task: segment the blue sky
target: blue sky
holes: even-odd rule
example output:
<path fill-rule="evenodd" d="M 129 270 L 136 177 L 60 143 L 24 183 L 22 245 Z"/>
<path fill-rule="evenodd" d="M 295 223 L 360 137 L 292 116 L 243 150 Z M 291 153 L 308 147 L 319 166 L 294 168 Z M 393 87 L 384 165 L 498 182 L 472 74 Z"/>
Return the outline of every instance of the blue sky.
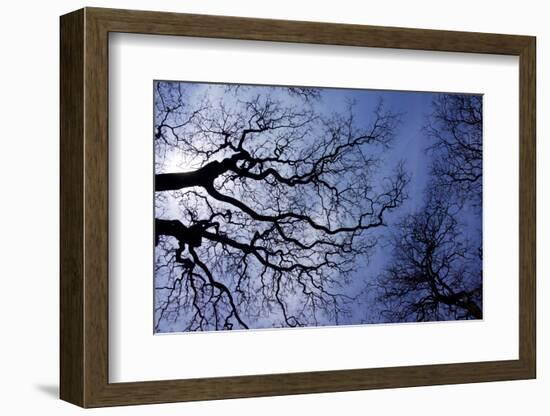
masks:
<path fill-rule="evenodd" d="M 357 258 L 358 270 L 346 290 L 350 295 L 355 295 L 364 288 L 365 284 L 377 277 L 386 266 L 391 255 L 391 248 L 386 240 L 392 232 L 392 224 L 398 221 L 405 215 L 422 209 L 424 202 L 424 190 L 430 178 L 431 153 L 425 152 L 431 141 L 422 130 L 432 109 L 432 101 L 439 93 L 423 92 L 322 88 L 319 101 L 313 104 L 317 112 L 327 115 L 333 112 L 342 112 L 351 99 L 354 103 L 354 112 L 359 123 L 367 123 L 371 120 L 373 110 L 381 99 L 385 108 L 401 115 L 401 121 L 395 132 L 395 137 L 389 149 L 385 151 L 381 157 L 381 163 L 374 178 L 374 182 L 390 175 L 396 165 L 402 161 L 411 179 L 407 189 L 408 199 L 398 208 L 386 216 L 387 227 L 377 228 L 372 234 L 379 238 L 379 242 L 368 258 Z M 207 97 L 213 102 L 220 100 L 229 105 L 238 105 L 239 95 L 226 92 L 226 84 L 190 83 L 180 83 L 184 87 L 186 104 L 191 107 L 199 102 L 201 97 Z M 374 300 L 367 294 L 362 300 L 354 305 L 352 316 L 339 323 L 348 324 L 375 323 L 379 321 L 379 310 L 373 305 L 368 304 Z M 462 219 L 465 224 L 462 228 L 472 241 L 481 241 L 481 216 L 478 212 L 466 210 Z M 168 158 L 169 162 L 156 172 L 184 171 L 196 169 L 197 165 L 175 149 L 175 157 Z M 180 207 L 178 197 L 169 197 L 167 202 L 163 202 L 169 215 L 177 217 Z M 159 332 L 176 332 L 181 330 L 181 326 L 176 323 L 165 323 Z M 247 86 L 247 90 L 250 94 L 265 93 L 267 87 L 259 86 Z M 269 327 L 269 317 L 255 321 L 252 327 L 257 328 Z M 272 95 L 281 97 L 290 104 L 296 99 L 289 99 L 282 90 L 270 90 Z M 319 325 L 331 325 L 329 321 Z"/>
<path fill-rule="evenodd" d="M 365 114 L 366 119 L 370 118 L 375 104 L 382 98 L 385 107 L 395 112 L 402 114 L 401 122 L 396 131 L 396 136 L 392 143 L 390 149 L 383 155 L 383 164 L 378 172 L 379 178 L 387 175 L 396 164 L 403 161 L 410 176 L 410 182 L 407 189 L 408 198 L 399 209 L 386 215 L 386 220 L 390 227 L 375 231 L 382 237 L 380 242 L 368 260 L 368 265 L 360 269 L 356 281 L 360 287 L 364 281 L 369 281 L 376 277 L 386 265 L 391 254 L 391 249 L 385 241 L 391 228 L 391 222 L 398 220 L 407 213 L 420 209 L 424 201 L 424 190 L 429 179 L 429 173 L 431 156 L 425 151 L 431 142 L 422 131 L 428 117 L 432 110 L 432 101 L 437 94 L 429 92 L 397 91 L 328 88 L 323 90 L 322 99 L 327 112 L 342 108 L 346 105 L 346 100 L 353 99 L 356 103 L 355 111 L 359 114 Z M 374 323 L 378 320 L 378 311 L 374 307 L 371 314 L 367 309 L 365 320 Z M 356 318 L 365 314 L 365 304 L 356 303 L 357 313 L 350 323 L 356 324 Z M 474 224 L 473 231 L 481 227 L 480 223 Z M 358 287 L 349 291 L 358 290 Z"/>

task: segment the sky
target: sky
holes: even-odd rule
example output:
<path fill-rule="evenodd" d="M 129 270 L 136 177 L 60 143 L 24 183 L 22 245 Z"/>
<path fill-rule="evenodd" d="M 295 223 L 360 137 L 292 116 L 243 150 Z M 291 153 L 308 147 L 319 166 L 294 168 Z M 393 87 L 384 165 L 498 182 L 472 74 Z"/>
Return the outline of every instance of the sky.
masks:
<path fill-rule="evenodd" d="M 408 198 L 398 210 L 387 215 L 386 219 L 388 223 L 398 220 L 406 212 L 414 211 L 423 204 L 424 196 L 423 192 L 429 176 L 429 168 L 430 158 L 426 151 L 429 141 L 421 129 L 431 111 L 431 105 L 435 94 L 428 92 L 370 90 L 359 89 L 355 90 L 332 88 L 323 90 L 323 103 L 328 111 L 345 107 L 346 100 L 353 99 L 356 103 L 357 114 L 366 113 L 369 118 L 376 100 L 382 99 L 385 106 L 395 112 L 402 113 L 401 124 L 397 127 L 396 136 L 389 150 L 384 155 L 383 165 L 379 168 L 379 177 L 387 176 L 393 167 L 402 160 L 405 164 L 406 168 L 411 175 L 410 182 L 408 186 Z M 373 277 L 377 276 L 387 263 L 391 248 L 380 243 L 368 259 L 368 264 L 361 268 L 357 279 L 353 279 L 359 284 L 355 290 L 359 290 L 364 281 L 370 281 Z M 364 304 L 356 303 L 356 308 L 360 309 L 350 323 L 357 324 L 356 320 L 364 311 Z M 366 320 L 374 323 L 378 317 L 377 312 L 367 315 Z M 385 237 L 387 229 L 380 230 L 380 234 Z"/>
<path fill-rule="evenodd" d="M 431 156 L 426 150 L 430 144 L 430 140 L 422 129 L 432 111 L 432 102 L 438 93 L 423 92 L 322 88 L 320 100 L 314 105 L 317 112 L 328 114 L 334 111 L 343 111 L 350 99 L 355 102 L 354 110 L 360 119 L 364 113 L 366 119 L 371 117 L 372 112 L 379 100 L 383 101 L 385 108 L 401 114 L 401 121 L 395 132 L 395 137 L 390 147 L 384 154 L 377 174 L 379 178 L 389 176 L 395 166 L 400 162 L 404 162 L 405 168 L 410 175 L 410 182 L 407 188 L 408 198 L 400 207 L 386 216 L 387 227 L 375 230 L 381 242 L 376 247 L 363 267 L 359 267 L 356 275 L 347 290 L 352 294 L 364 287 L 364 283 L 376 277 L 387 265 L 391 250 L 388 244 L 384 242 L 391 232 L 391 224 L 400 220 L 405 214 L 417 211 L 424 205 L 424 190 L 430 178 L 430 170 Z M 214 103 L 219 98 L 230 104 L 239 97 L 226 92 L 226 84 L 191 83 L 182 83 L 185 87 L 187 103 L 191 105 L 206 94 Z M 356 303 L 352 317 L 341 322 L 347 324 L 375 323 L 379 320 L 377 308 L 373 308 L 371 313 L 365 310 L 365 303 Z M 472 239 L 481 241 L 481 215 L 469 213 L 465 219 L 465 229 Z M 192 161 L 181 157 L 178 161 L 174 158 L 156 172 L 185 171 L 197 168 Z M 179 332 L 182 326 L 176 323 L 166 323 L 160 326 L 160 332 Z M 179 209 L 177 198 L 167 202 L 169 215 L 176 216 Z M 269 319 L 258 319 L 253 328 L 269 327 Z M 260 92 L 262 87 L 247 86 L 253 93 L 256 87 Z M 366 262 L 366 259 L 358 259 L 357 262 Z M 330 325 L 329 321 L 319 325 Z M 280 94 L 284 101 L 285 94 Z"/>

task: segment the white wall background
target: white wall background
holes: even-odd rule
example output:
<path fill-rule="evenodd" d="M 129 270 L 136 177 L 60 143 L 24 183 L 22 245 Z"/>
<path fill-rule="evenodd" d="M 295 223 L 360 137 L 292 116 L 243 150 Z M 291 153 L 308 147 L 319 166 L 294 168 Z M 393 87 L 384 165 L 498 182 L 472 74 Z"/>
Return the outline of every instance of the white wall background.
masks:
<path fill-rule="evenodd" d="M 58 123 L 59 52 L 58 16 L 83 6 L 97 6 L 287 19 L 537 35 L 538 41 L 538 257 L 539 375 L 537 380 L 330 394 L 324 394 L 90 410 L 87 414 L 126 415 L 288 414 L 313 413 L 319 415 L 346 414 L 402 414 L 415 415 L 514 414 L 545 415 L 550 408 L 550 363 L 544 354 L 550 332 L 543 330 L 548 311 L 543 302 L 550 299 L 550 286 L 543 281 L 549 264 L 542 251 L 550 238 L 550 229 L 542 214 L 550 202 L 543 188 L 550 171 L 542 165 L 550 162 L 550 146 L 546 143 L 542 127 L 546 102 L 550 101 L 550 86 L 545 63 L 550 54 L 550 29 L 545 2 L 533 0 L 511 1 L 489 1 L 463 0 L 451 3 L 433 0 L 369 2 L 349 0 L 329 1 L 281 0 L 266 2 L 247 0 L 216 1 L 212 0 L 160 0 L 82 1 L 54 0 L 47 2 L 19 0 L 15 2 L 4 2 L 0 17 L 1 40 L 0 83 L 0 158 L 2 201 L 0 208 L 0 317 L 2 336 L 0 347 L 0 412 L 4 414 L 39 414 L 73 415 L 84 411 L 58 400 Z"/>

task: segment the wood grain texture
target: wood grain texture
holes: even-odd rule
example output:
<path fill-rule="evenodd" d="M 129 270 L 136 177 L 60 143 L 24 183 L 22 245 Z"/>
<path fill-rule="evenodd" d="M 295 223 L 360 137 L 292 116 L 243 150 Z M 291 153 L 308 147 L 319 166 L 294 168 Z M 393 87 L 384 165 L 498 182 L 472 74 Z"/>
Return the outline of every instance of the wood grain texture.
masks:
<path fill-rule="evenodd" d="M 85 42 L 86 48 L 84 54 L 86 65 L 84 69 L 85 89 L 84 96 L 85 106 L 84 151 L 85 168 L 84 177 L 85 194 L 84 199 L 84 218 L 85 242 L 84 265 L 84 286 L 86 295 L 84 309 L 86 318 L 84 324 L 86 337 L 85 348 L 85 360 L 86 366 L 84 395 L 86 407 L 97 401 L 108 380 L 108 32 L 101 28 L 101 23 L 85 10 Z"/>
<path fill-rule="evenodd" d="M 87 8 L 61 17 L 61 397 L 69 402 L 88 407 L 327 392 L 534 378 L 536 373 L 535 292 L 535 41 L 534 37 L 350 25 L 105 9 Z M 520 296 L 519 360 L 352 370 L 127 383 L 108 383 L 108 46 L 108 32 L 119 32 L 234 39 L 460 52 L 515 55 L 520 57 L 520 267 L 519 274 Z"/>
<path fill-rule="evenodd" d="M 84 81 L 83 77 L 84 61 L 84 11 L 78 11 L 61 19 L 60 26 L 61 33 L 60 40 L 60 165 L 60 398 L 79 405 L 84 405 L 83 380 L 85 372 L 83 357 L 84 343 L 84 320 L 83 307 L 84 301 L 83 276 L 84 231 L 83 226 L 83 178 L 84 160 L 83 156 L 84 120 L 83 108 L 84 102 Z"/>
<path fill-rule="evenodd" d="M 530 42 L 525 46 L 520 55 L 520 95 L 519 112 L 520 116 L 519 147 L 520 164 L 519 193 L 520 197 L 519 216 L 519 236 L 520 240 L 519 249 L 519 303 L 520 307 L 519 332 L 520 341 L 519 350 L 520 359 L 528 370 L 532 378 L 536 378 L 536 41 L 533 37 Z"/>
<path fill-rule="evenodd" d="M 497 34 L 401 28 L 373 26 L 280 20 L 158 12 L 87 8 L 87 13 L 102 24 L 105 29 L 112 32 L 136 33 L 214 38 L 239 39 L 353 46 L 446 51 L 497 54 L 519 54 L 529 41 L 529 37 Z"/>

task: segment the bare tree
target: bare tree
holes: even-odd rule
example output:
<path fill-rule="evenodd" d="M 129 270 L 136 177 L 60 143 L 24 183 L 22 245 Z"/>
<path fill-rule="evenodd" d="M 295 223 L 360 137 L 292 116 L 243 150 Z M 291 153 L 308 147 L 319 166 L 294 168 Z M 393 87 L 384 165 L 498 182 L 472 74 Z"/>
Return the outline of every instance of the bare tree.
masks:
<path fill-rule="evenodd" d="M 466 198 L 477 206 L 481 206 L 482 184 L 482 137 L 483 129 L 482 96 L 465 94 L 440 94 L 433 102 L 433 111 L 425 130 L 434 142 L 429 149 L 433 156 L 432 173 L 434 183 L 463 202 Z"/>
<path fill-rule="evenodd" d="M 421 211 L 405 216 L 399 224 L 393 238 L 393 254 L 392 261 L 378 281 L 380 292 L 379 299 L 384 306 L 382 314 L 388 322 L 476 319 L 482 319 L 481 251 L 469 242 L 464 229 L 457 220 L 458 207 L 449 204 L 446 196 L 437 196 L 431 192 L 425 207 Z"/>
<path fill-rule="evenodd" d="M 219 89 L 200 93 L 192 92 L 182 83 L 158 82 L 156 88 L 154 133 L 156 161 L 155 189 L 156 289 L 155 314 L 156 331 L 174 329 L 188 331 L 258 327 L 314 325 L 327 322 L 338 324 L 349 316 L 349 297 L 345 290 L 361 256 L 367 256 L 377 240 L 373 231 L 384 225 L 386 213 L 399 206 L 405 197 L 404 191 L 408 178 L 399 165 L 392 174 L 377 175 L 380 156 L 392 141 L 400 116 L 385 109 L 381 103 L 374 105 L 372 116 L 362 114 L 359 120 L 351 104 L 342 113 L 329 113 L 320 107 L 318 91 L 262 87 L 220 96 Z"/>
<path fill-rule="evenodd" d="M 391 242 L 393 253 L 391 261 L 377 281 L 378 289 L 378 299 L 383 305 L 383 318 L 392 322 L 461 319 L 480 319 L 482 315 L 482 250 L 480 225 L 482 197 L 482 97 L 478 95 L 450 94 L 439 94 L 432 104 L 433 111 L 424 130 L 433 141 L 427 150 L 431 158 L 431 173 L 425 193 L 425 205 L 418 211 L 405 216 L 399 224 Z"/>

